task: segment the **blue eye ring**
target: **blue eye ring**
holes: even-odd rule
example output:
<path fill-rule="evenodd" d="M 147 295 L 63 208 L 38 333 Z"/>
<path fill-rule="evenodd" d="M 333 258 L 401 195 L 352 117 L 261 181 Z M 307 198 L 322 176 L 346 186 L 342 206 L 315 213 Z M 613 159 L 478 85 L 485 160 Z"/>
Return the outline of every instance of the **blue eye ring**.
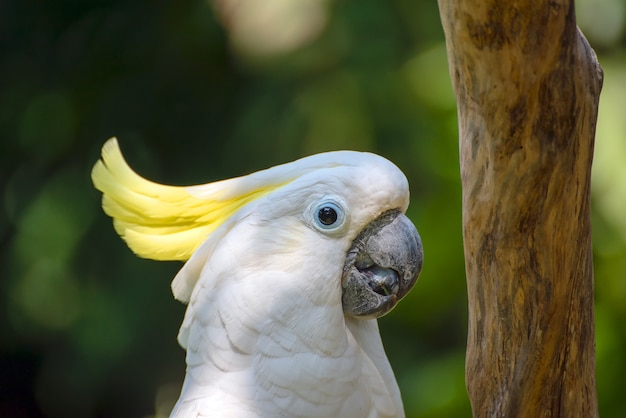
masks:
<path fill-rule="evenodd" d="M 345 218 L 345 212 L 341 206 L 335 202 L 331 201 L 324 201 L 316 206 L 313 214 L 315 225 L 322 230 L 333 230 L 337 229 L 343 225 Z"/>

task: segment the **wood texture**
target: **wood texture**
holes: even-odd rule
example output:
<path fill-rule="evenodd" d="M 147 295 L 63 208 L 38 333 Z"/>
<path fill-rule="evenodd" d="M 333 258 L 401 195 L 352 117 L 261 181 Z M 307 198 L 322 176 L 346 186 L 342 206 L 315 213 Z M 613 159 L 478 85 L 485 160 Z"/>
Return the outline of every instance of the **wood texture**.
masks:
<path fill-rule="evenodd" d="M 466 373 L 467 385 L 474 417 L 598 417 L 595 385 L 595 342 L 593 316 L 593 275 L 590 222 L 590 174 L 602 72 L 593 52 L 576 26 L 573 1 L 518 0 L 438 0 L 446 39 L 450 70 L 458 105 L 461 170 L 463 193 L 463 226 L 469 305 L 469 322 Z"/>

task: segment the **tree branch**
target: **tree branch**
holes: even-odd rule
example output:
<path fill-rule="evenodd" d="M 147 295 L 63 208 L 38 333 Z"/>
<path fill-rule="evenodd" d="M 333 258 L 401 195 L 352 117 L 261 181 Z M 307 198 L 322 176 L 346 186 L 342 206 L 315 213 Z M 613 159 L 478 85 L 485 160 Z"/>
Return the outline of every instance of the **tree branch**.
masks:
<path fill-rule="evenodd" d="M 593 275 L 590 223 L 590 174 L 602 72 L 593 52 L 576 26 L 573 1 L 438 0 L 446 39 L 450 70 L 458 105 L 461 170 L 463 193 L 463 226 L 469 305 L 469 325 L 466 370 L 466 379 L 474 417 L 597 417 L 597 402 L 595 390 L 595 353 L 593 315 Z"/>

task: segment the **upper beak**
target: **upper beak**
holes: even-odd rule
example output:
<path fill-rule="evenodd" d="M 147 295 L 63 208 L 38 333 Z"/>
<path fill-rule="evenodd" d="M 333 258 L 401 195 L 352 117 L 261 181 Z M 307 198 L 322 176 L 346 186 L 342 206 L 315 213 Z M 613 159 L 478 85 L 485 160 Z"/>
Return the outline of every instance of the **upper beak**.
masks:
<path fill-rule="evenodd" d="M 389 312 L 410 290 L 417 280 L 423 264 L 423 250 L 420 237 L 413 223 L 400 210 L 393 210 L 384 213 L 368 225 L 355 239 L 347 255 L 342 278 L 343 295 L 342 299 L 344 312 L 352 316 L 363 318 L 377 318 Z"/>

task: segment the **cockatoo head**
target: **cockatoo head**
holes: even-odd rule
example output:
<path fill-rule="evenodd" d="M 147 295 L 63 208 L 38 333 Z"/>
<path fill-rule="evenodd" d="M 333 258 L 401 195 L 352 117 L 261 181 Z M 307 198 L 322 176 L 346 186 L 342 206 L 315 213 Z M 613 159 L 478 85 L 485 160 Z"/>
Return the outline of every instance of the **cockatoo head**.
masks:
<path fill-rule="evenodd" d="M 286 272 L 306 272 L 317 280 L 310 285 L 338 290 L 327 294 L 340 298 L 344 313 L 353 317 L 376 318 L 390 311 L 415 283 L 421 270 L 423 256 L 421 240 L 414 226 L 404 214 L 409 203 L 408 183 L 401 171 L 388 160 L 370 153 L 343 151 L 322 153 L 240 177 L 202 185 L 183 187 L 161 185 L 144 179 L 131 170 L 123 159 L 117 141 L 113 138 L 104 145 L 101 158 L 94 167 L 92 177 L 95 187 L 103 192 L 103 208 L 114 220 L 115 229 L 138 256 L 160 260 L 189 260 L 172 283 L 175 298 L 188 303 L 201 275 L 219 257 L 232 257 L 230 264 L 252 269 L 274 269 Z M 320 282 L 319 277 L 327 278 L 325 283 Z M 221 283 L 203 284 L 217 286 Z"/>

